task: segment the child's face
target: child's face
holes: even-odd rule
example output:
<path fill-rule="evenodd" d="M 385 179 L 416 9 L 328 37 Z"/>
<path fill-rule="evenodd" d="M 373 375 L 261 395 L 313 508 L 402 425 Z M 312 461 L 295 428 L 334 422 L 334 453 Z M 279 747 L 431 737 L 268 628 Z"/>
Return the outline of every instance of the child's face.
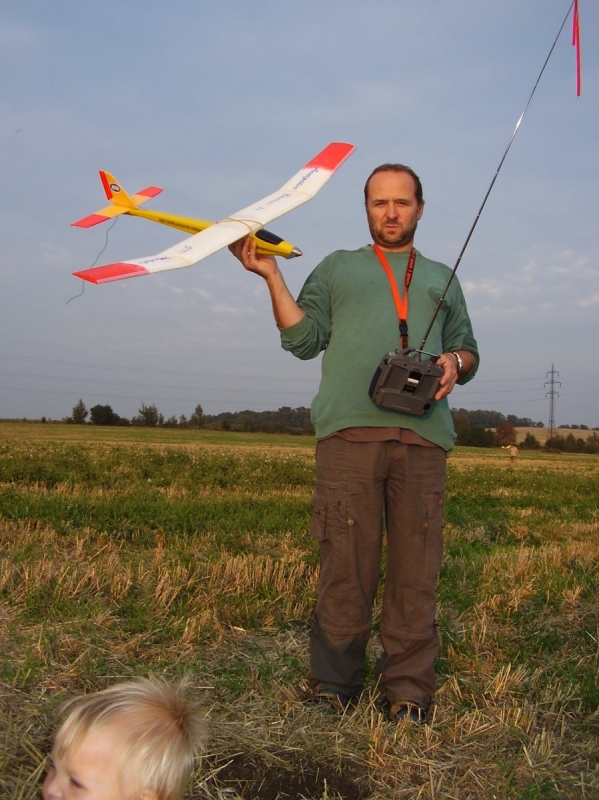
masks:
<path fill-rule="evenodd" d="M 73 745 L 59 757 L 53 756 L 53 764 L 43 784 L 43 800 L 134 800 L 136 794 L 127 790 L 121 777 L 120 758 L 122 747 L 122 739 L 115 727 L 106 726 L 88 732 L 81 743 Z"/>

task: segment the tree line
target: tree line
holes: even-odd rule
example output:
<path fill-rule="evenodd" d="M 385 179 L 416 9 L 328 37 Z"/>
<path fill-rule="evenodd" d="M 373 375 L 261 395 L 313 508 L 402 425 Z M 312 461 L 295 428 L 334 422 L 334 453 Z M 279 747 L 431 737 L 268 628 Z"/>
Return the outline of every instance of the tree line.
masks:
<path fill-rule="evenodd" d="M 205 414 L 201 405 L 197 405 L 189 418 L 184 415 L 166 418 L 159 411 L 155 404 L 141 404 L 137 414 L 130 419 L 119 416 L 110 405 L 96 405 L 88 410 L 81 398 L 73 408 L 71 414 L 63 421 L 74 424 L 89 424 L 105 426 L 134 426 L 180 428 L 187 428 L 247 432 L 284 433 L 303 435 L 310 435 L 314 433 L 310 418 L 310 409 L 305 407 L 294 408 L 282 407 L 275 411 L 266 411 L 262 412 L 247 410 L 236 412 L 226 412 L 215 415 Z"/>
<path fill-rule="evenodd" d="M 180 428 L 188 428 L 243 432 L 284 433 L 299 435 L 314 435 L 314 430 L 310 420 L 310 409 L 306 407 L 293 408 L 284 406 L 277 410 L 261 411 L 246 410 L 235 412 L 225 412 L 215 415 L 205 414 L 201 405 L 197 405 L 189 418 L 184 415 L 165 418 L 155 405 L 142 403 L 137 414 L 130 419 L 119 416 L 110 405 L 96 405 L 88 410 L 81 398 L 72 410 L 71 416 L 63 421 L 75 424 Z M 517 427 L 539 428 L 539 437 L 529 432 L 519 447 L 526 449 L 538 449 L 542 447 L 566 452 L 599 453 L 599 435 L 593 433 L 588 438 L 576 437 L 571 433 L 566 436 L 556 435 L 547 442 L 544 423 L 495 411 L 483 410 L 472 411 L 461 408 L 451 410 L 458 445 L 476 447 L 497 447 L 517 443 Z M 563 427 L 572 429 L 589 430 L 586 425 L 568 425 Z"/>

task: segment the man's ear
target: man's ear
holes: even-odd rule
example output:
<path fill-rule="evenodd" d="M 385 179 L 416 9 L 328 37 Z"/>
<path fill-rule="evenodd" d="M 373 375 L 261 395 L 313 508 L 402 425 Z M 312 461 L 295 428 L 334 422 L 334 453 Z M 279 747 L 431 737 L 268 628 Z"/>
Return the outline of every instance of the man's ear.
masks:
<path fill-rule="evenodd" d="M 149 789 L 145 789 L 138 795 L 138 800 L 158 800 L 157 793 L 153 790 Z"/>

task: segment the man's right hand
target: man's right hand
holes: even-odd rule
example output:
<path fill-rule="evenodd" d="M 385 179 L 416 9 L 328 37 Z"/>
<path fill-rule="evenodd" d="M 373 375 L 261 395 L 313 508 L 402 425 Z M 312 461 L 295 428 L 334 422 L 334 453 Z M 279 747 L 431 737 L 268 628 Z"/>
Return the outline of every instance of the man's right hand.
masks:
<path fill-rule="evenodd" d="M 257 255 L 257 243 L 255 238 L 251 237 L 247 237 L 229 245 L 229 250 L 242 264 L 246 270 L 255 273 L 268 280 L 274 276 L 279 272 L 278 264 L 273 256 Z"/>
<path fill-rule="evenodd" d="M 285 281 L 274 256 L 265 256 L 256 254 L 257 242 L 253 237 L 247 237 L 228 246 L 231 253 L 241 262 L 245 269 L 259 275 L 265 279 L 271 296 L 275 320 L 279 328 L 289 327 L 300 321 L 304 316 L 304 312 L 297 304 L 287 288 Z"/>

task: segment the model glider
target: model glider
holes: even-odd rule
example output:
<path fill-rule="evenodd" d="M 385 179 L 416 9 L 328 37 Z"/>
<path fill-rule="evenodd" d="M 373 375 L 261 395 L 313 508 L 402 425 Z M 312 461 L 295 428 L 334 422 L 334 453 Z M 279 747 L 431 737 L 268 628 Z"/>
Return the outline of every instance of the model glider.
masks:
<path fill-rule="evenodd" d="M 180 243 L 156 255 L 97 267 L 73 273 L 77 277 L 96 284 L 146 275 L 152 273 L 191 266 L 221 249 L 246 236 L 255 236 L 268 223 L 312 199 L 355 149 L 353 145 L 334 141 L 309 162 L 276 192 L 222 220 L 213 224 Z M 110 217 L 125 212 L 112 210 L 113 206 L 108 207 L 74 224 L 84 228 Z M 161 191 L 155 187 L 149 187 L 130 198 L 138 206 Z M 129 213 L 135 209 L 128 207 Z"/>
<path fill-rule="evenodd" d="M 141 209 L 141 205 L 162 192 L 161 188 L 153 186 L 148 187 L 131 196 L 111 173 L 101 170 L 99 174 L 105 193 L 111 204 L 71 224 L 76 227 L 87 228 L 91 227 L 123 214 L 140 217 L 193 234 L 204 230 L 213 225 L 214 221 L 202 220 L 153 210 Z M 259 253 L 291 258 L 303 255 L 301 250 L 289 242 L 266 230 L 260 230 L 254 235 L 257 240 Z"/>

